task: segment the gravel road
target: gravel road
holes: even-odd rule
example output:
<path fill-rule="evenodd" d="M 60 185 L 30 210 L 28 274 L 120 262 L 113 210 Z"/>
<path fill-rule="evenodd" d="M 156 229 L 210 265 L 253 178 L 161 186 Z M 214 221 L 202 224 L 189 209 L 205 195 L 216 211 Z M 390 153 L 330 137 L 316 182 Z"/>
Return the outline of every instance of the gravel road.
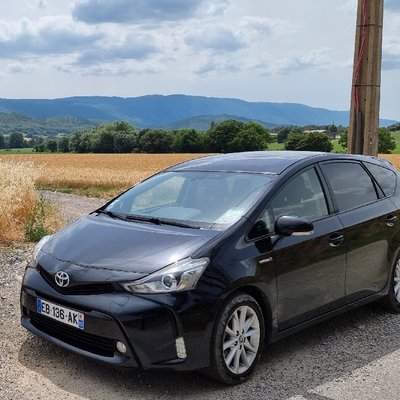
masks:
<path fill-rule="evenodd" d="M 352 311 L 287 338 L 267 347 L 253 378 L 240 386 L 226 387 L 207 378 L 198 373 L 144 372 L 137 370 L 114 369 L 91 361 L 50 344 L 29 333 L 19 325 L 19 288 L 25 265 L 31 254 L 33 245 L 24 245 L 17 248 L 0 250 L 0 400 L 70 399 L 110 400 L 145 399 L 215 399 L 326 400 L 400 400 L 400 315 L 389 314 L 376 305 L 371 305 Z M 46 197 L 56 205 L 65 219 L 70 221 L 100 205 L 101 201 L 77 196 L 55 193 L 45 193 Z"/>

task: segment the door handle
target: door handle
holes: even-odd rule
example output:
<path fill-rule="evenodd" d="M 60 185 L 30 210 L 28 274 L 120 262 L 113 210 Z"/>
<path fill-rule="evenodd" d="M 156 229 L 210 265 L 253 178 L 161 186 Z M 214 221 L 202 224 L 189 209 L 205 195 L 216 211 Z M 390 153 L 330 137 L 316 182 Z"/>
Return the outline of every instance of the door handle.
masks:
<path fill-rule="evenodd" d="M 397 221 L 397 216 L 391 214 L 386 217 L 386 223 L 389 227 L 393 227 Z"/>
<path fill-rule="evenodd" d="M 344 243 L 344 235 L 340 233 L 333 233 L 333 234 L 329 236 L 329 245 L 332 247 L 337 247 Z"/>

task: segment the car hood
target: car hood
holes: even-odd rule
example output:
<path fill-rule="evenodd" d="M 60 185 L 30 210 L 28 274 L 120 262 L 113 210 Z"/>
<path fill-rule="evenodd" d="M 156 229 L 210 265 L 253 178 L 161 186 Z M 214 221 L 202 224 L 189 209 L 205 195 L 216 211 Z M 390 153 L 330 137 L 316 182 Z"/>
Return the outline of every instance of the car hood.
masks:
<path fill-rule="evenodd" d="M 41 250 L 43 261 L 39 259 L 40 264 L 48 266 L 47 270 L 56 268 L 70 269 L 72 266 L 87 269 L 96 269 L 110 272 L 114 271 L 132 278 L 137 278 L 151 273 L 178 260 L 189 257 L 203 245 L 220 233 L 219 231 L 186 228 L 164 225 L 157 225 L 145 222 L 124 221 L 111 218 L 109 216 L 93 214 L 80 219 L 54 235 L 45 243 Z M 48 257 L 58 260 L 58 267 L 51 262 Z M 54 265 L 50 269 L 50 264 Z"/>

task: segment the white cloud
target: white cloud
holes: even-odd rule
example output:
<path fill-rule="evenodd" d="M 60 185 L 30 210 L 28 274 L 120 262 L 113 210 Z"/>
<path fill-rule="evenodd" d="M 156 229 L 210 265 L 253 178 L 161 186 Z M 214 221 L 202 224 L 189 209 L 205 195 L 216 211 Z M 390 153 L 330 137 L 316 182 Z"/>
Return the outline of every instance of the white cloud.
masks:
<path fill-rule="evenodd" d="M 224 27 L 216 27 L 212 28 L 206 25 L 203 29 L 193 30 L 185 36 L 185 43 L 190 46 L 195 50 L 202 50 L 206 49 L 227 52 L 231 52 L 236 51 L 245 46 L 244 44 L 238 35 L 235 34 L 231 29 Z"/>
<path fill-rule="evenodd" d="M 84 49 L 95 44 L 105 36 L 101 33 L 87 28 L 83 25 L 74 23 L 68 17 L 44 17 L 35 22 L 25 17 L 18 22 L 0 22 L 0 58 L 36 57 L 42 55 L 52 55 L 69 53 Z"/>
<path fill-rule="evenodd" d="M 12 74 L 28 73 L 32 71 L 32 65 L 17 63 L 12 63 L 8 65 L 6 69 L 7 73 Z"/>

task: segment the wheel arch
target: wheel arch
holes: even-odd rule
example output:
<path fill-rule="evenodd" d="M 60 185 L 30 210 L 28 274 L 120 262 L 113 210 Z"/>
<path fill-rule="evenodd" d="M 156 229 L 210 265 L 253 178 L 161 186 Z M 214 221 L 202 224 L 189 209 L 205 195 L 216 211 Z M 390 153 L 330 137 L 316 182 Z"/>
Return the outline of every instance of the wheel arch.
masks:
<path fill-rule="evenodd" d="M 271 337 L 272 331 L 272 323 L 273 319 L 272 312 L 272 308 L 269 300 L 262 290 L 254 285 L 247 284 L 236 288 L 232 291 L 226 296 L 225 301 L 221 304 L 219 308 L 218 313 L 222 310 L 225 303 L 232 297 L 240 293 L 243 293 L 252 296 L 256 300 L 260 307 L 263 315 L 265 332 L 265 342 L 269 342 Z"/>

